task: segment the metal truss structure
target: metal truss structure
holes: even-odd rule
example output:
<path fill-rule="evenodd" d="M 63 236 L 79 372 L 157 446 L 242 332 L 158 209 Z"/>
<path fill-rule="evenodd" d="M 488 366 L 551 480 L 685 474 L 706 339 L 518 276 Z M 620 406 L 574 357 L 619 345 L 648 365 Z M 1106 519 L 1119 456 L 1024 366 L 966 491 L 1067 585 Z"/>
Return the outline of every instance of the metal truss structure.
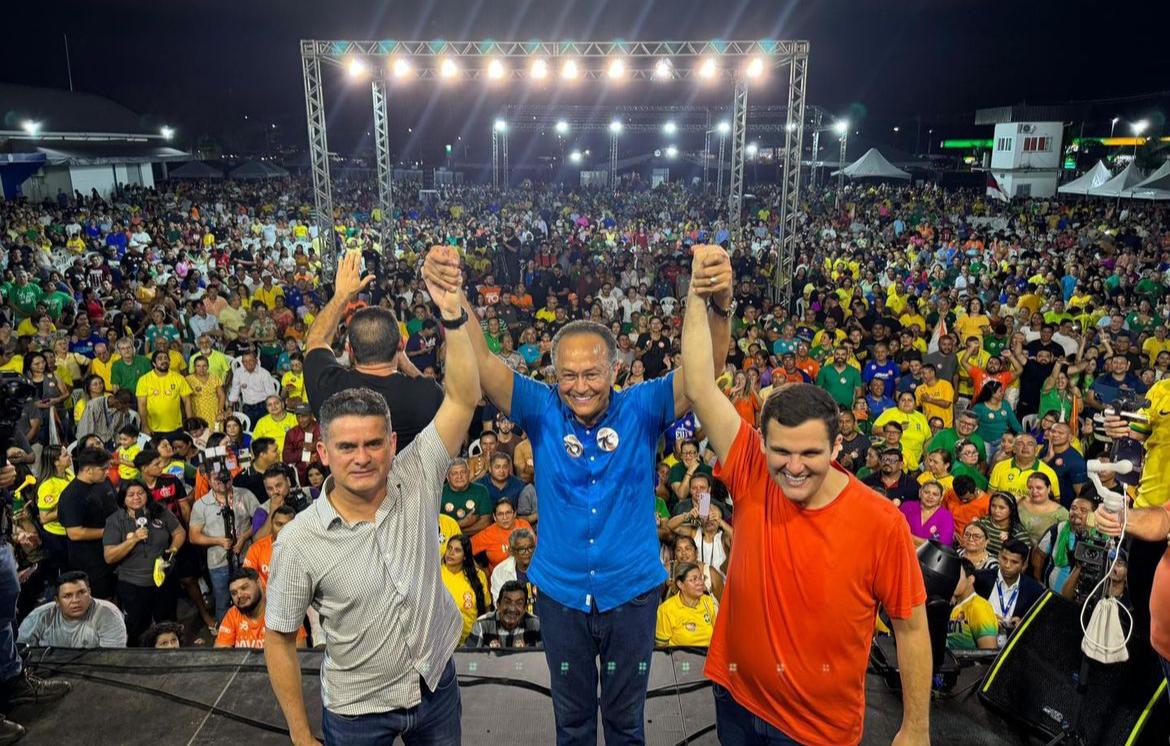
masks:
<path fill-rule="evenodd" d="M 767 71 L 788 70 L 789 91 L 784 124 L 761 124 L 761 131 L 784 131 L 784 157 L 780 160 L 783 197 L 779 211 L 783 230 L 774 289 L 778 295 L 790 295 L 791 268 L 795 261 L 795 227 L 799 209 L 801 154 L 810 43 L 792 40 L 595 42 L 589 41 L 352 41 L 306 40 L 300 41 L 317 228 L 321 241 L 323 275 L 331 279 L 337 266 L 321 63 L 347 67 L 354 78 L 369 74 L 375 114 L 380 206 L 387 221 L 392 221 L 387 90 L 398 78 L 450 81 L 483 79 L 503 84 L 515 80 L 527 80 L 539 86 L 557 79 L 655 81 L 734 80 L 729 221 L 736 241 L 741 240 L 743 166 L 747 118 L 747 88 L 751 78 Z M 493 183 L 505 187 L 508 182 L 507 130 L 497 139 L 493 129 Z M 678 132 L 703 131 L 709 140 L 711 127 L 709 119 L 678 124 Z M 617 135 L 611 133 L 610 184 L 616 189 Z M 392 248 L 391 222 L 383 227 L 383 247 Z M 642 131 L 636 122 L 623 122 L 623 130 Z M 521 117 L 514 118 L 517 128 L 531 128 Z M 581 121 L 575 129 L 591 128 Z M 722 167 L 718 175 L 722 192 Z"/>

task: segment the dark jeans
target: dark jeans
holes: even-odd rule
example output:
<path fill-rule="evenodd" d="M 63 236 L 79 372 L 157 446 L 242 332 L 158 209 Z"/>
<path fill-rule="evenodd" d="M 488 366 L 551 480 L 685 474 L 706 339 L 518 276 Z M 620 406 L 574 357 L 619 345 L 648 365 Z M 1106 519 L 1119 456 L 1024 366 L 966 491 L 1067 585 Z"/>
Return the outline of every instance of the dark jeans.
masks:
<path fill-rule="evenodd" d="M 124 612 L 127 632 L 128 646 L 133 647 L 138 646 L 142 635 L 154 622 L 175 621 L 177 597 L 174 588 L 176 583 L 173 578 L 167 578 L 162 587 L 150 586 L 140 586 L 120 581 L 117 584 L 117 598 Z"/>
<path fill-rule="evenodd" d="M 461 701 L 454 664 L 452 659 L 446 666 L 434 692 L 427 690 L 425 683 L 421 683 L 422 699 L 419 705 L 411 708 L 354 716 L 341 715 L 323 709 L 322 729 L 326 746 L 390 746 L 400 736 L 406 746 L 461 746 Z"/>
<path fill-rule="evenodd" d="M 6 543 L 0 543 L 0 681 L 7 680 L 19 674 L 22 669 L 22 663 L 16 648 L 16 624 L 17 602 L 20 595 L 21 588 L 17 575 L 17 566 L 12 546 Z"/>
<path fill-rule="evenodd" d="M 716 710 L 717 735 L 721 746 L 799 746 L 798 742 L 791 738 L 775 727 L 752 713 L 734 700 L 729 691 L 718 684 L 712 684 Z"/>
<path fill-rule="evenodd" d="M 598 702 L 598 656 L 601 662 L 601 709 L 606 746 L 644 743 L 644 711 L 660 589 L 656 587 L 603 614 L 595 607 L 588 613 L 563 606 L 544 594 L 537 594 L 535 608 L 541 623 L 542 637 L 550 673 L 558 746 L 595 746 Z"/>

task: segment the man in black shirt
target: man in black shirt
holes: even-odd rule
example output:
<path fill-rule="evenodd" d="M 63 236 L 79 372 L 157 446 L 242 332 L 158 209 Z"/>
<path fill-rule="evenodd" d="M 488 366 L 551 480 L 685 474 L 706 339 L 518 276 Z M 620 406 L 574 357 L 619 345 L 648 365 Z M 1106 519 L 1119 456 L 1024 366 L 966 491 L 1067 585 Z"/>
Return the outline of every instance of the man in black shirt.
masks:
<path fill-rule="evenodd" d="M 58 520 L 65 528 L 68 541 L 68 569 L 86 572 L 89 576 L 91 592 L 95 598 L 113 600 L 115 590 L 115 576 L 112 568 L 104 559 L 103 540 L 107 519 L 118 507 L 113 488 L 107 479 L 110 456 L 103 448 L 82 448 L 73 456 L 77 476 L 61 493 L 58 508 Z"/>
<path fill-rule="evenodd" d="M 1021 418 L 1038 413 L 1040 400 L 1044 383 L 1052 373 L 1055 364 L 1052 350 L 1046 346 L 1035 347 L 1035 352 L 1026 352 L 1022 346 L 1018 346 L 1007 353 L 1021 369 L 1019 381 L 1019 398 L 1015 413 Z"/>
<path fill-rule="evenodd" d="M 262 437 L 253 440 L 251 445 L 252 461 L 251 465 L 232 479 L 233 486 L 249 490 L 259 499 L 265 495 L 264 480 L 264 474 L 271 467 L 281 463 L 281 454 L 274 439 L 269 437 Z"/>
<path fill-rule="evenodd" d="M 306 336 L 304 367 L 305 389 L 314 414 L 318 415 L 321 404 L 335 392 L 356 387 L 368 387 L 380 393 L 386 400 L 391 413 L 391 421 L 399 453 L 431 422 L 442 401 L 444 392 L 433 379 L 419 376 L 416 368 L 399 352 L 401 339 L 398 322 L 391 310 L 379 307 L 366 307 L 355 312 L 349 322 L 345 346 L 352 368 L 339 365 L 331 347 L 346 306 L 374 280 L 373 274 L 360 277 L 360 252 L 354 251 L 345 254 L 339 261 L 333 296 L 317 315 Z"/>
<path fill-rule="evenodd" d="M 866 455 L 873 442 L 856 428 L 856 417 L 851 410 L 842 409 L 838 415 L 841 439 L 841 446 L 838 457 L 838 462 L 845 468 L 855 474 L 866 465 Z"/>
<path fill-rule="evenodd" d="M 916 479 L 903 471 L 903 456 L 900 448 L 894 447 L 886 447 L 881 452 L 879 470 L 863 480 L 863 483 L 890 499 L 897 507 L 907 500 L 916 500 L 918 496 L 919 486 Z"/>

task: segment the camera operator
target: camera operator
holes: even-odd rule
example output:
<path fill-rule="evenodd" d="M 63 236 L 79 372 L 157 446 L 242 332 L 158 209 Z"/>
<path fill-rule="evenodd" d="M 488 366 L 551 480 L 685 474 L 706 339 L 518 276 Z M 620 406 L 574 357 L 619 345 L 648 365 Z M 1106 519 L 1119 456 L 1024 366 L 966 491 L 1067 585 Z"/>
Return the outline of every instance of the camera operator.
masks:
<path fill-rule="evenodd" d="M 254 514 L 252 519 L 253 539 L 257 540 L 265 537 L 272 533 L 271 517 L 277 508 L 283 505 L 288 505 L 298 513 L 308 508 L 313 502 L 301 488 L 293 487 L 287 465 L 278 464 L 268 468 L 263 475 L 263 484 L 267 499 Z"/>
<path fill-rule="evenodd" d="M 229 580 L 233 569 L 240 566 L 241 559 L 252 537 L 252 518 L 259 506 L 256 496 L 246 488 L 233 487 L 229 479 L 229 474 L 222 461 L 210 460 L 203 466 L 211 490 L 196 502 L 191 509 L 189 540 L 194 545 L 207 548 L 207 563 L 215 604 L 216 621 L 221 620 L 230 606 Z"/>
<path fill-rule="evenodd" d="M 1095 506 L 1094 500 L 1085 494 L 1072 499 L 1069 510 L 1069 518 L 1049 528 L 1033 550 L 1031 558 L 1031 574 L 1054 592 L 1070 599 L 1080 596 L 1076 591 L 1082 581 L 1086 582 L 1086 590 L 1098 582 L 1104 569 L 1105 549 L 1105 539 L 1089 528 L 1088 519 Z"/>
<path fill-rule="evenodd" d="M 235 476 L 232 480 L 233 486 L 248 490 L 254 495 L 263 495 L 265 491 L 263 482 L 265 473 L 270 467 L 281 463 L 281 453 L 274 439 L 267 437 L 261 437 L 253 440 L 250 447 L 252 458 L 250 466 Z"/>

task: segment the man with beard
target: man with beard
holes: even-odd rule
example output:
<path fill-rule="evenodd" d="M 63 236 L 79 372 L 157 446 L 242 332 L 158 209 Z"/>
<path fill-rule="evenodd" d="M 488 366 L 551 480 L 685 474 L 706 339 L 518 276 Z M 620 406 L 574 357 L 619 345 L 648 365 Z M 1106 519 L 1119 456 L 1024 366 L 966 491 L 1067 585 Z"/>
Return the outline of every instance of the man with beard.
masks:
<path fill-rule="evenodd" d="M 503 584 L 499 592 L 496 611 L 484 614 L 475 621 L 466 643 L 467 648 L 516 648 L 539 647 L 541 643 L 540 619 L 528 612 L 528 586 L 518 580 L 510 580 Z"/>
<path fill-rule="evenodd" d="M 1080 575 L 1079 566 L 1075 557 L 1075 546 L 1090 534 L 1088 518 L 1095 508 L 1093 500 L 1088 497 L 1076 497 L 1071 502 L 1068 519 L 1050 527 L 1041 538 L 1031 553 L 1031 574 L 1053 592 L 1072 598 Z"/>
<path fill-rule="evenodd" d="M 863 396 L 864 386 L 860 371 L 849 364 L 849 351 L 844 346 L 838 345 L 833 349 L 833 363 L 822 367 L 816 378 L 816 384 L 827 391 L 842 410 L 850 410 L 855 400 Z"/>
<path fill-rule="evenodd" d="M 840 424 L 841 446 L 838 456 L 838 462 L 855 475 L 865 464 L 867 451 L 871 446 L 872 440 L 856 429 L 856 417 L 850 409 L 842 408 L 838 418 Z"/>
<path fill-rule="evenodd" d="M 884 447 L 880 455 L 880 466 L 877 472 L 865 478 L 863 482 L 866 486 L 887 497 L 897 506 L 908 500 L 916 500 L 919 486 L 916 479 L 913 475 L 905 473 L 903 469 L 903 455 L 900 447 Z"/>
<path fill-rule="evenodd" d="M 1021 418 L 1038 413 L 1042 389 L 1045 382 L 1051 375 L 1056 362 L 1051 350 L 1046 347 L 1037 348 L 1034 352 L 1025 350 L 1018 341 L 1016 346 L 1007 353 L 1015 365 L 1020 368 L 1019 398 L 1016 407 L 1016 415 Z"/>
<path fill-rule="evenodd" d="M 240 567 L 233 575 L 229 584 L 232 606 L 219 625 L 214 645 L 217 648 L 242 648 L 263 649 L 265 637 L 265 618 L 266 604 L 264 592 L 257 570 L 250 567 Z M 303 626 L 298 632 L 296 639 L 296 647 L 303 649 L 306 645 L 306 635 Z"/>
<path fill-rule="evenodd" d="M 983 438 L 976 433 L 979 423 L 978 417 L 972 410 L 963 410 L 957 413 L 954 426 L 940 431 L 929 441 L 926 447 L 926 452 L 931 452 L 935 450 L 946 450 L 950 452 L 956 461 L 959 459 L 958 444 L 968 440 L 978 446 L 981 452 L 986 453 L 986 446 Z"/>
<path fill-rule="evenodd" d="M 190 416 L 192 390 L 184 377 L 170 370 L 170 354 L 159 350 L 152 355 L 152 370 L 139 378 L 136 387 L 139 414 L 143 432 L 167 436 L 181 430 L 185 417 Z"/>

